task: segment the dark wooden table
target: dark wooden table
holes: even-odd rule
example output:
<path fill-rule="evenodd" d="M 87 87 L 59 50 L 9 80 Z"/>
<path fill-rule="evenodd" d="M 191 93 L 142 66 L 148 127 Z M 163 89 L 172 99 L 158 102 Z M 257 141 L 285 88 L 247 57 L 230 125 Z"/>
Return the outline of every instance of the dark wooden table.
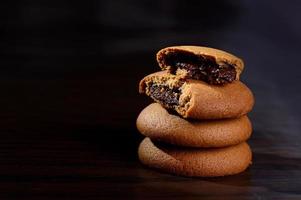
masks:
<path fill-rule="evenodd" d="M 159 1 L 151 6 L 137 2 L 137 7 L 127 7 L 122 3 L 113 9 L 109 1 L 92 1 L 95 5 L 82 5 L 79 1 L 60 3 L 51 2 L 43 3 L 34 1 L 29 4 L 8 4 L 0 9 L 9 17 L 2 23 L 5 35 L 1 37 L 0 112 L 0 199 L 16 198 L 25 199 L 301 199 L 301 83 L 301 70 L 299 58 L 301 53 L 300 3 L 294 2 L 290 4 L 284 1 L 246 1 L 239 3 L 208 1 L 188 5 L 173 0 L 175 6 L 166 10 Z M 158 49 L 175 44 L 201 44 L 217 47 L 233 52 L 245 60 L 246 68 L 241 79 L 255 92 L 256 104 L 250 116 L 254 129 L 252 137 L 249 141 L 254 154 L 253 165 L 246 171 L 238 175 L 218 178 L 189 178 L 170 175 L 151 170 L 141 165 L 137 157 L 137 147 L 142 138 L 135 128 L 135 120 L 140 111 L 152 101 L 138 94 L 138 82 L 144 76 L 159 69 L 153 57 Z M 144 6 L 150 12 L 139 12 L 140 19 L 131 15 L 131 9 L 138 10 Z M 206 12 L 199 15 L 199 10 L 202 6 L 216 13 L 212 18 L 212 12 Z M 109 7 L 112 12 L 105 12 Z M 110 13 L 117 18 L 111 18 Z M 123 19 L 118 18 L 118 13 Z"/>

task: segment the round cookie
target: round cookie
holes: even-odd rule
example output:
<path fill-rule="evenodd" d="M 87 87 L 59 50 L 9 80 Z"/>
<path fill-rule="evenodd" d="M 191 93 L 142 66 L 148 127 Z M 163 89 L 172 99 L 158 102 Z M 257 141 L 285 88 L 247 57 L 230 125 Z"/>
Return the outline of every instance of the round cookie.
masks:
<path fill-rule="evenodd" d="M 244 65 L 243 61 L 239 58 L 227 52 L 213 48 L 197 46 L 175 46 L 171 47 L 168 47 L 161 50 L 157 53 L 157 61 L 162 70 L 168 70 L 172 73 L 177 74 L 184 74 L 186 77 L 197 80 L 201 80 L 211 84 L 221 84 L 230 83 L 235 80 L 239 80 L 240 75 L 243 71 Z"/>
<path fill-rule="evenodd" d="M 170 74 L 168 71 L 159 71 L 161 72 L 156 72 L 145 77 L 140 81 L 139 89 L 140 93 L 144 93 L 166 108 L 174 110 L 180 114 L 183 118 L 202 119 L 213 119 L 236 118 L 244 115 L 251 111 L 254 104 L 254 98 L 252 93 L 248 87 L 239 81 L 235 81 L 230 84 L 220 85 L 222 86 L 211 85 L 204 82 L 190 79 L 183 80 L 180 76 Z"/>
<path fill-rule="evenodd" d="M 151 138 L 153 140 L 163 141 L 164 142 L 181 146 L 194 147 L 223 147 L 237 144 L 247 140 L 250 136 L 252 131 L 252 126 L 247 116 L 232 119 L 212 120 L 192 121 L 186 120 L 176 115 L 171 114 L 158 103 L 153 103 L 146 107 L 139 115 L 136 122 L 137 127 L 140 132 L 147 137 Z"/>
<path fill-rule="evenodd" d="M 140 160 L 144 165 L 169 173 L 185 176 L 207 177 L 211 177 L 231 175 L 239 173 L 243 171 L 251 164 L 252 156 L 251 150 L 248 144 L 244 142 L 237 145 L 223 148 L 204 149 L 186 148 L 178 148 L 174 146 L 162 146 L 157 144 L 155 145 L 149 138 L 145 138 L 139 145 L 138 154 Z"/>

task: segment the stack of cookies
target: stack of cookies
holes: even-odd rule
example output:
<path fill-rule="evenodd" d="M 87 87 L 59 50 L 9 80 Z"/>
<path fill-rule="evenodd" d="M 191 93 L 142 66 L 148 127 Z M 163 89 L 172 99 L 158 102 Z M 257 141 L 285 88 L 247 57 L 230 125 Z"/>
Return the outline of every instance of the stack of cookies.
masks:
<path fill-rule="evenodd" d="M 141 142 L 138 152 L 140 161 L 147 166 L 166 172 L 186 176 L 194 176 L 207 177 L 231 175 L 242 172 L 251 164 L 252 152 L 246 141 L 250 136 L 252 131 L 252 126 L 247 114 L 253 108 L 254 98 L 250 89 L 238 80 L 244 67 L 243 61 L 235 56 L 223 51 L 206 47 L 188 46 L 175 46 L 160 50 L 157 54 L 157 61 L 162 71 L 151 74 L 142 79 L 139 86 L 139 91 L 152 98 L 155 102 L 146 107 L 139 115 L 137 121 L 137 128 L 146 138 Z"/>

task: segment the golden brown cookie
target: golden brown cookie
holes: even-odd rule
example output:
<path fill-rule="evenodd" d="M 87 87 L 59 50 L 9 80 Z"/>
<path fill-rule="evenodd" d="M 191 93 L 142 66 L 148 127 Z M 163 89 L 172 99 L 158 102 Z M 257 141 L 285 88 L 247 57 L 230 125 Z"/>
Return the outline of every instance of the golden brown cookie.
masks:
<path fill-rule="evenodd" d="M 252 93 L 248 87 L 239 81 L 235 81 L 230 84 L 220 85 L 222 86 L 211 85 L 204 82 L 190 79 L 184 80 L 179 76 L 170 74 L 166 71 L 161 71 L 149 75 L 142 79 L 139 86 L 140 93 L 144 93 L 166 108 L 174 110 L 185 118 L 200 119 L 213 119 L 234 118 L 242 116 L 248 113 L 252 109 L 254 102 L 254 98 Z"/>
<path fill-rule="evenodd" d="M 244 67 L 243 61 L 239 58 L 231 54 L 221 50 L 206 47 L 194 46 L 174 46 L 172 47 L 168 47 L 161 50 L 157 53 L 157 61 L 160 67 L 164 70 L 168 69 L 171 73 L 181 75 L 186 78 L 205 81 L 210 84 L 221 84 L 230 83 L 235 80 L 239 80 L 239 77 Z"/>
<path fill-rule="evenodd" d="M 250 136 L 252 131 L 252 126 L 247 116 L 232 119 L 212 120 L 193 121 L 184 119 L 176 115 L 168 113 L 159 103 L 153 103 L 146 107 L 138 116 L 136 124 L 139 131 L 144 135 L 154 140 L 157 140 L 172 144 L 190 147 L 223 147 L 237 144 L 247 140 Z"/>
<path fill-rule="evenodd" d="M 252 156 L 251 150 L 248 144 L 244 142 L 237 145 L 223 148 L 202 149 L 190 148 L 182 148 L 174 146 L 162 146 L 158 144 L 154 144 L 149 138 L 145 138 L 141 143 L 138 150 L 138 155 L 141 162 L 145 165 L 165 172 L 184 176 L 213 177 L 237 174 L 243 171 L 251 164 Z"/>

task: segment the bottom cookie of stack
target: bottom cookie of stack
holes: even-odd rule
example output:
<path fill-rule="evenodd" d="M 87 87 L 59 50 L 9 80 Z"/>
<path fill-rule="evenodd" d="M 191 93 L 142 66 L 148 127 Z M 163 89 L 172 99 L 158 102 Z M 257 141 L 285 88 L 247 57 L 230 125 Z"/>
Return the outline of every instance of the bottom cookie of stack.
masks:
<path fill-rule="evenodd" d="M 252 153 L 249 145 L 245 142 L 232 146 L 220 148 L 206 148 L 208 149 L 196 148 L 180 147 L 159 143 L 155 143 L 148 138 L 145 138 L 139 145 L 138 153 L 140 161 L 147 166 L 153 168 L 169 173 L 185 176 L 211 177 L 231 175 L 239 173 L 245 170 L 252 162 Z"/>

